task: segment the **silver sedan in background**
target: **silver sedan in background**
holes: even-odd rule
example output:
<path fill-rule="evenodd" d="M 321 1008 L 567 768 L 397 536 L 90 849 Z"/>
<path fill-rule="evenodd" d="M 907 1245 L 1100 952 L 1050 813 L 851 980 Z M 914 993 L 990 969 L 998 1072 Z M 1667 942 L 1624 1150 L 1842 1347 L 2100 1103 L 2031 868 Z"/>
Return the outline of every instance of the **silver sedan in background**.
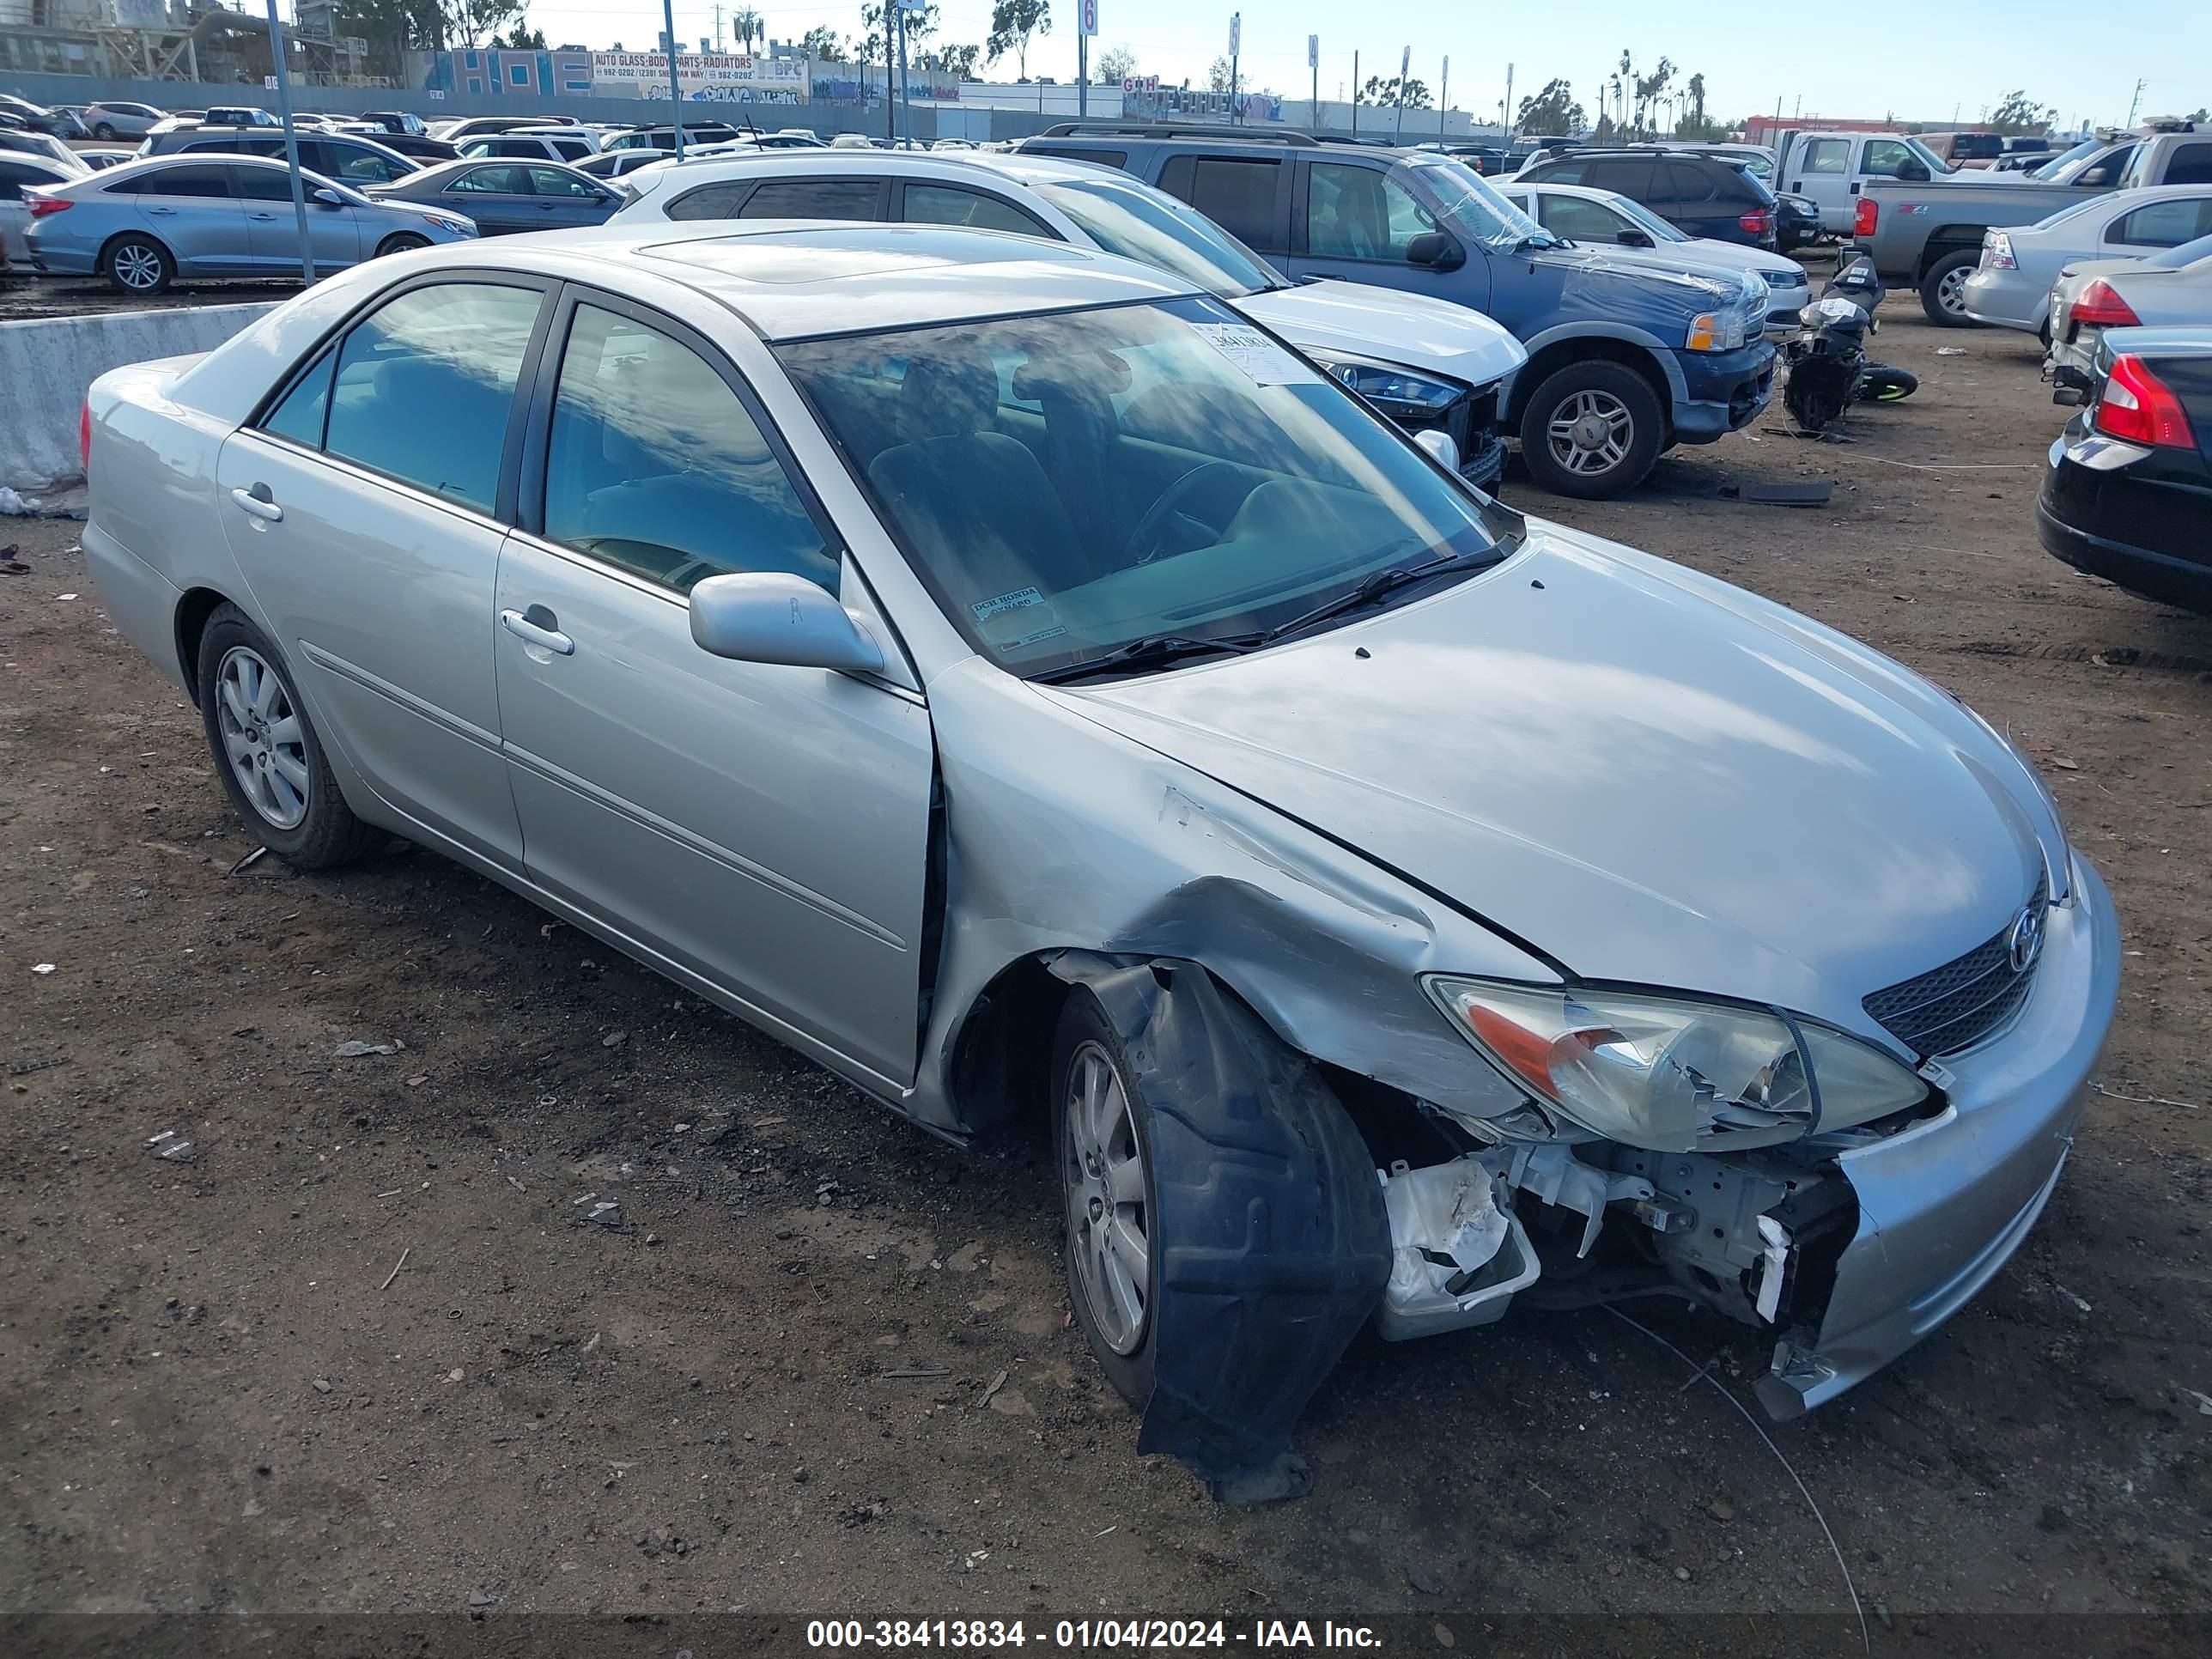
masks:
<path fill-rule="evenodd" d="M 1979 265 L 1966 278 L 1962 292 L 1965 312 L 1977 323 L 2040 334 L 2048 344 L 2051 294 L 2064 267 L 2087 261 L 2137 262 L 2212 234 L 2212 183 L 2160 186 L 2094 197 L 2025 227 L 1989 228 L 1984 234 Z"/>
<path fill-rule="evenodd" d="M 2026 757 L 1948 693 L 1862 645 L 1711 576 L 1504 507 L 1258 324 L 1179 274 L 1036 238 L 915 224 L 616 226 L 435 251 L 319 283 L 207 356 L 118 368 L 90 389 L 85 552 L 113 625 L 196 702 L 221 785 L 256 837 L 303 870 L 370 855 L 396 832 L 495 879 L 793 1045 L 890 1108 L 957 1141 L 1014 1117 L 1050 1128 L 1069 1300 L 1104 1376 L 1145 1414 L 1137 1447 L 1181 1455 L 1223 1497 L 1292 1497 L 1311 1479 L 1289 1447 L 1294 1419 L 1364 1325 L 1395 1338 L 1486 1325 L 1540 1279 L 1553 1298 L 1686 1297 L 1766 1335 L 1776 1360 L 1757 1392 L 1780 1415 L 1831 1400 L 1928 1335 L 2003 1267 L 2057 1187 L 2118 994 L 2113 907 Z"/>
<path fill-rule="evenodd" d="M 301 241 L 289 170 L 283 163 L 253 157 L 186 155 L 132 161 L 64 185 L 27 190 L 28 253 L 34 268 L 52 275 L 104 275 L 118 291 L 143 295 L 157 295 L 178 279 L 248 276 L 282 277 L 301 270 Z M 408 204 L 386 206 L 314 173 L 303 173 L 307 226 L 317 275 L 331 274 L 373 257 L 476 237 L 477 229 L 467 217 L 432 206 Z"/>

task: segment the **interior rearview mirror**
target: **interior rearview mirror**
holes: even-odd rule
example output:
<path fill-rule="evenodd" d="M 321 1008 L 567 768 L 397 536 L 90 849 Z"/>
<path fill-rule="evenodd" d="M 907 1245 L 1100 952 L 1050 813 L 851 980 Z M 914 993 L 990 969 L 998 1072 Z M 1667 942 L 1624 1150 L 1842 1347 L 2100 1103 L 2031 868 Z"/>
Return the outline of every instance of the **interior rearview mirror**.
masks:
<path fill-rule="evenodd" d="M 1431 231 L 1416 235 L 1407 245 L 1406 258 L 1409 264 L 1442 270 L 1456 270 L 1464 261 L 1464 256 L 1458 245 L 1451 237 L 1440 231 Z"/>
<path fill-rule="evenodd" d="M 1455 475 L 1460 471 L 1460 456 L 1455 441 L 1448 433 L 1436 428 L 1427 428 L 1414 434 L 1414 442 L 1425 452 L 1443 468 Z"/>
<path fill-rule="evenodd" d="M 1650 248 L 1654 246 L 1653 240 L 1648 232 L 1635 228 L 1625 228 L 1617 233 L 1616 240 L 1619 244 L 1633 247 Z"/>
<path fill-rule="evenodd" d="M 700 580 L 690 593 L 690 621 L 694 642 L 709 653 L 733 660 L 823 669 L 846 673 L 880 674 L 884 667 L 884 653 L 866 629 L 835 597 L 813 582 L 787 572 L 718 574 Z"/>

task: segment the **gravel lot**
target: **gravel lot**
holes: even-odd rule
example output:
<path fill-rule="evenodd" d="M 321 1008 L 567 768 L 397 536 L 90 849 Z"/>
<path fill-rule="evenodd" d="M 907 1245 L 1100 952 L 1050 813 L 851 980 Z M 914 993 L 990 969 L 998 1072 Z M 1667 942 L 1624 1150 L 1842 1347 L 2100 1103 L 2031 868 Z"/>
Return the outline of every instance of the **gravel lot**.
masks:
<path fill-rule="evenodd" d="M 1134 1425 L 1067 1326 L 1043 1123 L 961 1153 L 900 1125 L 810 1065 L 454 866 L 401 849 L 335 878 L 295 877 L 273 859 L 226 874 L 254 845 L 224 805 L 193 714 L 103 622 L 69 524 L 0 521 L 30 574 L 0 575 L 0 1054 L 9 1090 L 0 1126 L 0 1612 L 441 1609 L 885 1614 L 1429 1615 L 1462 1632 L 1511 1614 L 1819 1614 L 1792 1638 L 1857 1650 L 1849 1589 L 1806 1498 L 1735 1409 L 1647 1335 L 1608 1314 L 1517 1315 L 1491 1330 L 1397 1347 L 1360 1340 L 1301 1428 L 1319 1480 L 1310 1499 L 1257 1512 L 1217 1508 L 1174 1462 L 1133 1455 Z M 1824 1514 L 1880 1649 L 2024 1650 L 2022 1636 L 1945 1621 L 1953 1613 L 2094 1614 L 2061 1629 L 2150 1651 L 2212 1612 L 2212 1334 L 2204 1219 L 2212 1154 L 2212 625 L 2069 573 L 2036 547 L 2032 505 L 2054 411 L 2027 337 L 1928 330 L 1908 297 L 1888 307 L 1879 350 L 1923 376 L 1917 398 L 1852 416 L 1848 445 L 1794 441 L 1778 406 L 1753 433 L 1671 458 L 1635 501 L 1585 507 L 1508 483 L 1509 498 L 1738 581 L 1872 641 L 1960 693 L 2037 757 L 2121 906 L 2128 958 L 2120 1020 L 2069 1171 L 2035 1236 L 1975 1304 L 1878 1380 L 1772 1437 Z M 1632 1311 L 1741 1401 L 1765 1358 L 1756 1334 L 1654 1303 Z M 1813 511 L 1742 505 L 1732 485 L 1832 478 L 1832 502 Z M 622 1231 L 580 1224 L 587 1193 L 620 1199 Z M 171 1129 L 195 1144 L 189 1163 L 150 1158 L 147 1139 Z M 404 1049 L 337 1059 L 352 1039 Z"/>

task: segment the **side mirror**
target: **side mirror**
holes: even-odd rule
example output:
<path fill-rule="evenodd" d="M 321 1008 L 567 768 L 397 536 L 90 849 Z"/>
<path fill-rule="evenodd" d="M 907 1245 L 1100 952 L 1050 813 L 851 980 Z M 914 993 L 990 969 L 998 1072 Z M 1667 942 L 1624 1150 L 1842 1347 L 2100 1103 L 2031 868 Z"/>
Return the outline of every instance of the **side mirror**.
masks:
<path fill-rule="evenodd" d="M 1430 428 L 1414 434 L 1414 442 L 1443 469 L 1455 476 L 1461 471 L 1461 459 L 1455 441 L 1447 432 Z"/>
<path fill-rule="evenodd" d="M 1654 246 L 1653 240 L 1648 232 L 1635 228 L 1626 228 L 1617 233 L 1616 241 L 1622 246 L 1650 249 Z"/>
<path fill-rule="evenodd" d="M 309 193 L 309 199 L 319 205 L 328 208 L 339 208 L 344 205 L 343 199 L 332 190 L 326 188 L 316 188 Z"/>
<path fill-rule="evenodd" d="M 1923 163 L 1916 160 L 1908 160 L 1899 164 L 1896 176 L 1901 182 L 1921 183 L 1929 182 L 1931 177 L 1929 168 Z"/>
<path fill-rule="evenodd" d="M 697 582 L 690 593 L 690 626 L 696 644 L 711 654 L 733 660 L 823 669 L 848 673 L 881 673 L 885 666 L 882 651 L 863 626 L 833 596 L 816 584 L 793 574 L 763 572 L 714 575 Z"/>
<path fill-rule="evenodd" d="M 1407 244 L 1406 257 L 1408 264 L 1441 270 L 1455 270 L 1464 263 L 1464 255 L 1455 240 L 1443 232 L 1431 231 L 1417 235 Z"/>

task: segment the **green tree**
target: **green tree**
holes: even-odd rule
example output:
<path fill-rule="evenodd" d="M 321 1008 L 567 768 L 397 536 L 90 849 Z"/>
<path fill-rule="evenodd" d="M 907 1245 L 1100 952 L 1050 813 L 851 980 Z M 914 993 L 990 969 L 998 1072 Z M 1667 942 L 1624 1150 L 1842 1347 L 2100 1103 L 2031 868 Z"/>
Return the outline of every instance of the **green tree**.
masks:
<path fill-rule="evenodd" d="M 1399 103 L 1399 82 L 1397 77 L 1370 76 L 1357 94 L 1356 101 L 1364 105 L 1395 106 Z M 1405 106 L 1413 109 L 1431 108 L 1431 96 L 1424 82 L 1419 77 L 1408 77 L 1405 84 Z"/>
<path fill-rule="evenodd" d="M 507 39 L 503 40 L 495 34 L 491 43 L 494 47 L 518 51 L 543 51 L 547 49 L 546 38 L 542 29 L 527 28 L 518 24 L 510 32 Z"/>
<path fill-rule="evenodd" d="M 847 52 L 836 32 L 826 27 L 817 27 L 807 33 L 799 43 L 802 52 L 820 63 L 840 64 L 849 61 Z"/>
<path fill-rule="evenodd" d="M 1705 77 L 1701 72 L 1692 74 L 1686 85 L 1690 106 L 1689 123 L 1702 131 L 1706 123 L 1705 99 L 1706 90 Z"/>
<path fill-rule="evenodd" d="M 1579 132 L 1585 125 L 1585 112 L 1582 105 L 1572 99 L 1570 82 L 1554 77 L 1538 92 L 1522 99 L 1515 124 L 1517 131 L 1541 135 L 1565 136 Z"/>
<path fill-rule="evenodd" d="M 520 25 L 528 0 L 441 0 L 448 38 L 470 49 L 477 49 L 495 39 L 502 25 Z"/>
<path fill-rule="evenodd" d="M 1208 90 L 1218 94 L 1226 94 L 1231 90 L 1232 76 L 1232 62 L 1226 55 L 1216 57 L 1209 65 L 1208 76 Z"/>
<path fill-rule="evenodd" d="M 1099 55 L 1094 66 L 1094 74 L 1097 81 L 1117 84 L 1134 74 L 1137 64 L 1136 53 L 1127 46 L 1114 47 Z"/>
<path fill-rule="evenodd" d="M 918 65 L 927 70 L 940 74 L 955 82 L 975 78 L 983 50 L 976 45 L 947 45 L 940 44 L 921 54 Z"/>
<path fill-rule="evenodd" d="M 1027 81 L 1026 52 L 1033 34 L 1049 34 L 1052 24 L 1050 0 L 994 0 L 990 32 L 986 41 L 986 55 L 994 64 L 1010 52 L 1017 56 L 1018 79 Z"/>
<path fill-rule="evenodd" d="M 2057 112 L 2055 107 L 2040 104 L 2028 98 L 2023 89 L 2015 88 L 2006 94 L 1989 118 L 1988 126 L 2000 132 L 2017 133 L 2045 130 L 2055 120 Z"/>

